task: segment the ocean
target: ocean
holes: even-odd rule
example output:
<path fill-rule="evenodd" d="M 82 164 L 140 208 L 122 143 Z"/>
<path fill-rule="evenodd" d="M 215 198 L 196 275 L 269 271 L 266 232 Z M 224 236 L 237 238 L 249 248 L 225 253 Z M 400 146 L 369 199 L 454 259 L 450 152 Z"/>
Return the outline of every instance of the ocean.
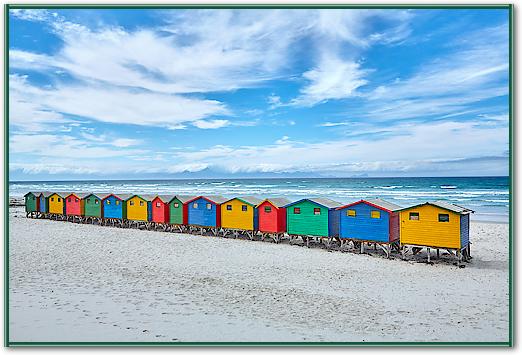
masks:
<path fill-rule="evenodd" d="M 230 197 L 245 195 L 253 195 L 261 197 L 274 197 L 283 196 L 293 200 L 309 197 L 327 197 L 345 204 L 365 198 L 379 197 L 388 200 L 404 207 L 432 200 L 445 200 L 475 210 L 471 220 L 499 222 L 509 222 L 509 177 L 398 177 L 396 178 L 307 178 L 219 179 L 163 180 L 130 180 L 76 181 L 16 182 L 10 182 L 9 191 L 10 197 L 22 196 L 29 191 L 57 191 L 162 194 L 202 195 L 209 194 Z"/>

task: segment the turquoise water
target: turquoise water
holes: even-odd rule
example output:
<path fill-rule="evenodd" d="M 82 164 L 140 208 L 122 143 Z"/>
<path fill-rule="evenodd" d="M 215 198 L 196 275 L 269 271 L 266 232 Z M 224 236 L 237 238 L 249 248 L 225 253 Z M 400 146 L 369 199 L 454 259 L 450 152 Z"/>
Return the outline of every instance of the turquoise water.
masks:
<path fill-rule="evenodd" d="M 471 220 L 483 220 L 501 222 L 507 222 L 509 217 L 509 177 L 423 177 L 415 178 L 341 178 L 243 179 L 203 179 L 181 180 L 156 180 L 68 181 L 24 182 L 11 182 L 9 189 L 10 196 L 22 196 L 28 191 L 68 191 L 83 192 L 156 193 L 196 195 L 205 194 L 217 194 L 231 197 L 242 195 L 258 195 L 259 197 L 284 196 L 290 199 L 298 199 L 306 197 L 328 197 L 342 203 L 349 203 L 363 198 L 380 197 L 405 207 L 411 205 L 432 200 L 445 200 L 476 210 Z"/>

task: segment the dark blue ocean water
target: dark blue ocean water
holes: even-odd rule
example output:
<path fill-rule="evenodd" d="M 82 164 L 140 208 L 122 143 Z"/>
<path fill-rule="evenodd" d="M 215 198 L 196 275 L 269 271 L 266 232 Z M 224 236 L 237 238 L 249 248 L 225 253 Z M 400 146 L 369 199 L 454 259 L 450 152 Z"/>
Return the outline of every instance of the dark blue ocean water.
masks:
<path fill-rule="evenodd" d="M 70 181 L 26 182 L 11 182 L 9 189 L 10 196 L 21 196 L 30 191 L 118 192 L 155 194 L 156 193 L 196 195 L 203 194 L 217 194 L 231 197 L 243 195 L 256 195 L 260 197 L 283 196 L 292 199 L 298 199 L 306 197 L 328 197 L 343 203 L 349 203 L 363 198 L 378 197 L 389 200 L 402 206 L 407 206 L 432 200 L 445 200 L 476 210 L 471 220 L 482 220 L 502 222 L 508 221 L 509 211 L 509 177 L 404 177 L 402 178 L 342 178 L 242 179 L 203 179 L 181 180 L 156 180 Z"/>

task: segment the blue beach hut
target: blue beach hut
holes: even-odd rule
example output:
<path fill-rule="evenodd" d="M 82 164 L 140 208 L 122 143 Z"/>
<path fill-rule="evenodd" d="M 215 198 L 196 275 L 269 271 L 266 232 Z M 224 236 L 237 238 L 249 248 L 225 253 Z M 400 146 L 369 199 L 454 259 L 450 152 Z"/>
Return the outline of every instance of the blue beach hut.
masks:
<path fill-rule="evenodd" d="M 113 194 L 104 194 L 102 200 L 102 214 L 103 218 L 116 219 L 125 219 L 126 217 L 125 200 L 132 196 L 129 194 L 121 194 L 117 195 Z"/>
<path fill-rule="evenodd" d="M 187 206 L 188 224 L 193 226 L 208 227 L 221 227 L 221 216 L 220 205 L 228 200 L 221 196 L 198 196 L 186 202 Z"/>
<path fill-rule="evenodd" d="M 399 220 L 399 211 L 402 207 L 393 203 L 378 198 L 372 199 L 362 200 L 337 208 L 339 215 L 339 238 L 361 242 L 361 252 L 363 248 L 363 243 L 374 243 L 381 246 L 389 257 L 390 244 L 399 242 L 400 229 Z"/>

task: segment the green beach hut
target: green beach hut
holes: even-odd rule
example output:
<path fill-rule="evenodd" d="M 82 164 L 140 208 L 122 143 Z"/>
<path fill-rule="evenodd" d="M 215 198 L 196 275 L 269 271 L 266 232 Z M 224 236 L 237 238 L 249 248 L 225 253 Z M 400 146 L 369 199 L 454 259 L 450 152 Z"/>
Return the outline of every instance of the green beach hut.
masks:
<path fill-rule="evenodd" d="M 101 195 L 99 196 L 93 193 L 88 193 L 86 194 L 81 194 L 80 198 L 81 197 L 83 201 L 84 207 L 84 217 L 91 217 L 102 218 L 102 196 L 106 195 Z"/>
<path fill-rule="evenodd" d="M 338 212 L 335 208 L 340 207 L 341 203 L 335 201 L 327 198 L 314 198 L 312 199 L 303 199 L 289 204 L 285 206 L 287 213 L 287 233 L 291 235 L 313 236 L 322 237 L 336 236 L 338 233 Z"/>
<path fill-rule="evenodd" d="M 24 195 L 25 203 L 25 210 L 27 215 L 28 215 L 34 212 L 39 212 L 39 204 L 41 192 L 29 192 Z"/>
<path fill-rule="evenodd" d="M 170 217 L 170 224 L 181 225 L 188 225 L 188 220 L 187 207 L 186 202 L 187 202 L 195 198 L 197 196 L 180 195 L 176 195 L 169 201 Z"/>

